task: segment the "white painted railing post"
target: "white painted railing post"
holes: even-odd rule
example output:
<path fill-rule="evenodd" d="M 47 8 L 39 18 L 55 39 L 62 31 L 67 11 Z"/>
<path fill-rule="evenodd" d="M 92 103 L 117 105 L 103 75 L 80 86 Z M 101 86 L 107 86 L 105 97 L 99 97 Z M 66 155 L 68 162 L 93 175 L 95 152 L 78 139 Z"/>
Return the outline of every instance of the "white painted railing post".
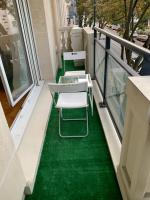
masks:
<path fill-rule="evenodd" d="M 67 47 L 68 51 L 72 51 L 71 40 L 71 29 L 68 29 L 68 33 L 67 42 Z"/>
<path fill-rule="evenodd" d="M 61 32 L 61 48 L 62 52 L 71 51 L 72 51 L 71 42 L 71 38 L 70 34 L 72 29 L 72 26 L 67 26 L 69 27 L 63 27 L 58 30 Z"/>
<path fill-rule="evenodd" d="M 129 79 L 127 87 L 127 102 L 125 124 L 124 135 L 122 145 L 122 149 L 119 167 L 118 168 L 117 175 L 124 200 L 128 199 L 129 200 L 139 200 L 150 199 L 150 77 L 133 77 Z"/>
<path fill-rule="evenodd" d="M 93 32 L 92 28 L 88 27 L 85 27 L 83 30 L 84 47 L 84 49 L 86 52 L 87 56 L 85 68 L 86 68 L 86 72 L 89 73 L 90 73 L 91 77 L 94 78 L 94 69 L 93 65 L 94 61 L 94 30 Z"/>
<path fill-rule="evenodd" d="M 61 31 L 61 33 L 62 39 L 61 37 L 62 41 L 61 39 L 62 45 L 62 50 L 65 51 L 66 51 L 67 48 L 66 47 L 65 35 L 65 31 Z"/>

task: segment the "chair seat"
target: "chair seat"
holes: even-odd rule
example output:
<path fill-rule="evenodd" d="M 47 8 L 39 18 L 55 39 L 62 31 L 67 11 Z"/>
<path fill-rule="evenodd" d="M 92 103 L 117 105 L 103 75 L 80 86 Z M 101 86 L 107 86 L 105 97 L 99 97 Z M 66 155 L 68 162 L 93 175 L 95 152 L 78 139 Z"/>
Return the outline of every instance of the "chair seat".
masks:
<path fill-rule="evenodd" d="M 65 76 L 72 76 L 85 75 L 86 74 L 84 70 L 79 70 L 81 71 L 67 71 L 65 72 Z"/>
<path fill-rule="evenodd" d="M 56 106 L 58 108 L 79 108 L 86 107 L 88 106 L 87 99 L 87 93 L 85 92 L 79 92 L 77 93 L 60 93 L 59 96 Z"/>

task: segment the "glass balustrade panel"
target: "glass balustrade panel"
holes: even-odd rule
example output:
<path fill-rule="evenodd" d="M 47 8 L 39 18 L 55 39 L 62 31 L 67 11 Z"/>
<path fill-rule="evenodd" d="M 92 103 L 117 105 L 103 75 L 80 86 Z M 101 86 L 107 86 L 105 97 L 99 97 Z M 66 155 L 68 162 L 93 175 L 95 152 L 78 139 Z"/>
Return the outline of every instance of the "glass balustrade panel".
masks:
<path fill-rule="evenodd" d="M 105 49 L 97 43 L 96 44 L 96 62 L 95 71 L 97 80 L 100 86 L 102 92 L 103 92 L 104 84 L 104 76 L 105 60 Z"/>
<path fill-rule="evenodd" d="M 127 81 L 129 74 L 112 56 L 109 56 L 108 59 L 107 79 L 106 94 L 106 100 L 110 111 L 118 128 L 121 135 L 123 134 L 124 120 L 125 116 L 126 98 L 125 90 L 126 90 Z"/>

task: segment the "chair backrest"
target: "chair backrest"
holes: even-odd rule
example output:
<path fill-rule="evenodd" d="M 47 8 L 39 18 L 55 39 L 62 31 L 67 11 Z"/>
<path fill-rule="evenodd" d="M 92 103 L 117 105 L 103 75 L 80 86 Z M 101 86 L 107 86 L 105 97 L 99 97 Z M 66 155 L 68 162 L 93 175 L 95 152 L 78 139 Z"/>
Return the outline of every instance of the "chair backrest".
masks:
<path fill-rule="evenodd" d="M 82 70 L 78 71 L 69 71 L 65 72 L 64 76 L 79 76 L 86 75 L 86 74 L 85 70 Z"/>
<path fill-rule="evenodd" d="M 57 83 L 59 84 L 55 83 L 48 83 L 49 88 L 51 93 L 68 93 L 81 92 L 86 91 L 87 93 L 88 89 L 88 84 L 86 80 L 85 82 L 77 83 L 72 83 L 70 84 L 66 83 L 68 84 Z"/>
<path fill-rule="evenodd" d="M 65 52 L 63 53 L 63 57 L 64 61 L 67 60 L 81 60 L 86 59 L 86 51 L 77 51 L 75 52 Z"/>

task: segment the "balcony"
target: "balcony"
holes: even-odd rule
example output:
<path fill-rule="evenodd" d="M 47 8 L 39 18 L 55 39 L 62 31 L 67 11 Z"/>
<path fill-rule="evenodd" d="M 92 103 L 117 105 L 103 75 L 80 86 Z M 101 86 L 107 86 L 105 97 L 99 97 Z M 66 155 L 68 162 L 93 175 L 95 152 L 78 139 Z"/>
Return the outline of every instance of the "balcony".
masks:
<path fill-rule="evenodd" d="M 134 56 L 139 54 L 143 56 L 143 67 L 142 72 L 149 62 L 148 60 L 150 53 L 146 50 L 98 28 L 95 28 L 95 37 L 94 42 L 95 44 L 93 60 L 96 68 L 88 66 L 88 62 L 86 62 L 86 70 L 93 75 L 94 93 L 95 102 L 94 107 L 94 116 L 89 115 L 89 135 L 87 138 L 79 140 L 75 139 L 67 140 L 62 140 L 58 135 L 58 114 L 54 108 L 52 109 L 46 137 L 38 173 L 33 194 L 26 197 L 28 200 L 33 199 L 42 198 L 45 194 L 44 198 L 54 198 L 59 199 L 60 193 L 62 198 L 72 199 L 76 198 L 85 199 L 102 199 L 100 198 L 109 199 L 122 199 L 122 195 L 124 199 L 125 199 L 128 192 L 130 196 L 130 189 L 125 195 L 124 192 L 125 188 L 131 183 L 133 176 L 127 172 L 122 170 L 129 170 L 129 173 L 137 167 L 136 165 L 129 166 L 129 163 L 133 157 L 129 157 L 133 150 L 129 145 L 134 141 L 132 140 L 122 144 L 124 136 L 129 125 L 128 118 L 125 118 L 125 112 L 128 113 L 128 98 L 128 91 L 133 83 L 132 82 L 132 78 L 129 84 L 129 77 L 132 77 L 140 81 L 145 78 L 149 81 L 149 77 L 142 77 L 129 66 L 126 59 L 123 61 L 120 57 L 121 45 L 134 51 L 135 51 Z M 93 31 L 86 29 L 84 31 L 84 40 L 91 37 L 94 37 Z M 80 69 L 74 65 L 73 62 L 68 62 L 67 71 Z M 66 39 L 62 46 L 67 50 L 67 45 L 70 49 L 70 43 L 71 39 Z M 120 160 L 121 149 L 126 149 L 127 145 L 131 153 L 125 152 L 123 153 Z M 90 62 L 92 57 L 89 53 L 88 44 L 85 48 L 86 48 L 89 57 L 86 59 Z M 63 74 L 63 68 L 58 71 L 57 81 L 59 76 Z M 68 132 L 72 133 L 73 131 L 71 123 L 68 128 Z M 69 30 L 68 36 L 72 30 L 63 28 L 63 33 Z M 116 173 L 119 182 L 119 186 L 117 182 Z M 119 179 L 124 176 L 124 180 Z M 91 42 L 90 40 L 85 42 L 87 43 Z M 52 177 L 53 179 L 49 179 L 48 177 Z M 129 182 L 125 182 L 127 178 Z M 122 194 L 120 195 L 120 187 Z M 83 184 L 86 187 L 82 188 Z M 132 147 L 136 149 L 136 146 Z M 124 186 L 120 186 L 124 183 Z M 45 187 L 41 186 L 45 184 Z M 93 188 L 91 192 L 90 188 Z M 135 132 L 132 133 L 134 136 Z M 126 164 L 128 168 L 125 167 Z"/>
<path fill-rule="evenodd" d="M 29 45 L 33 48 L 29 55 L 31 62 L 36 53 L 38 59 L 33 64 L 39 63 L 39 70 L 35 71 L 34 77 L 39 77 L 39 80 L 34 82 L 34 86 L 27 95 L 26 99 L 11 128 L 9 128 L 5 117 L 2 108 L 0 108 L 0 117 L 1 121 L 0 126 L 1 135 L 0 146 L 0 159 L 2 163 L 0 167 L 0 199 L 7 200 L 19 200 L 23 198 L 27 200 L 50 199 L 115 199 L 143 200 L 150 197 L 150 180 L 149 176 L 150 168 L 149 154 L 150 148 L 149 142 L 150 106 L 150 94 L 149 90 L 150 80 L 149 76 L 143 76 L 149 74 L 150 56 L 149 50 L 139 47 L 108 32 L 95 27 L 94 32 L 91 28 L 66 27 L 66 20 L 67 12 L 64 10 L 69 6 L 60 9 L 62 18 L 57 21 L 58 15 L 53 20 L 53 14 L 56 16 L 56 2 L 40 3 L 35 4 L 31 1 L 33 4 L 29 4 L 33 23 L 34 38 L 25 38 Z M 94 114 L 93 118 L 89 107 L 89 137 L 82 139 L 63 139 L 58 136 L 58 113 L 54 108 L 50 94 L 47 85 L 48 81 L 58 80 L 59 76 L 63 74 L 62 52 L 70 50 L 86 50 L 87 56 L 85 67 L 86 72 L 91 74 L 93 81 L 94 103 Z M 125 54 L 122 55 L 125 59 L 121 59 L 121 50 L 122 46 L 132 52 L 131 58 L 136 59 L 140 54 L 140 61 L 141 67 L 137 73 L 132 69 Z M 79 63 L 67 62 L 67 70 L 74 70 L 79 69 Z M 71 133 L 76 130 L 80 129 L 80 124 L 77 126 L 69 124 L 66 129 Z M 35 39 L 37 53 L 33 47 L 34 40 L 30 41 L 31 39 Z M 63 0 L 59 3 L 63 6 Z M 38 15 L 42 12 L 42 18 Z"/>
<path fill-rule="evenodd" d="M 100 122 L 99 117 L 96 106 L 94 103 L 94 114 L 95 115 L 91 116 L 91 111 L 89 107 L 89 136 L 85 138 L 62 139 L 58 133 L 59 128 L 58 125 L 58 114 L 57 110 L 53 107 L 51 113 L 47 131 L 44 145 L 38 172 L 34 189 L 33 194 L 26 197 L 27 200 L 34 199 L 102 199 L 100 198 L 107 199 L 111 198 L 116 199 L 122 199 L 109 152 L 106 142 L 102 126 Z M 78 123 L 74 122 L 70 122 L 70 124 L 63 127 L 65 131 L 71 135 L 79 132 L 83 131 L 83 124 L 79 122 Z M 72 62 L 68 61 L 67 67 L 67 71 L 77 69 Z M 58 76 L 64 72 L 61 68 L 58 73 Z M 78 115 L 82 114 L 83 111 L 78 111 Z"/>

